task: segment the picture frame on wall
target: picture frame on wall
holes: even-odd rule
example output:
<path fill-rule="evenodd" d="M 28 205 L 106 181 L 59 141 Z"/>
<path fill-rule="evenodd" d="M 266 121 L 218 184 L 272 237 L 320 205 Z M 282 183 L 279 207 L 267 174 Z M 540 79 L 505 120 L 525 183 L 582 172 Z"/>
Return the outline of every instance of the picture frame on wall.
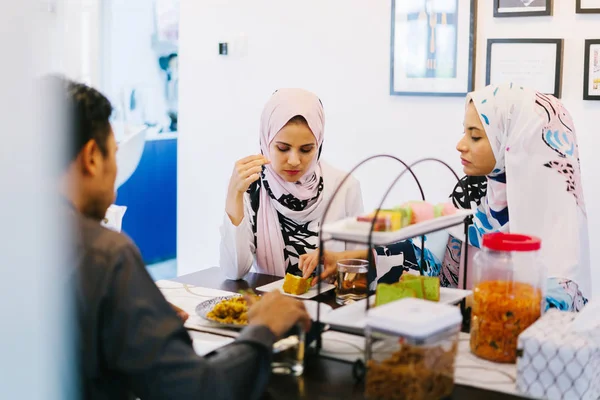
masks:
<path fill-rule="evenodd" d="M 581 14 L 600 14 L 600 0 L 576 0 L 576 13 Z"/>
<path fill-rule="evenodd" d="M 400 0 L 392 0 L 390 74 L 390 95 L 405 96 L 464 96 L 473 89 L 474 79 L 476 16 L 476 0 L 449 0 L 436 2 L 428 0 L 419 2 Z"/>
<path fill-rule="evenodd" d="M 486 85 L 510 82 L 519 85 L 530 87 L 546 94 L 551 94 L 560 99 L 561 94 L 563 53 L 563 39 L 488 39 L 487 46 L 486 73 Z"/>
<path fill-rule="evenodd" d="M 494 17 L 498 18 L 505 17 L 520 17 L 543 16 L 551 16 L 553 13 L 553 0 L 494 0 Z"/>
<path fill-rule="evenodd" d="M 600 39 L 590 39 L 585 41 L 584 68 L 584 89 L 583 100 L 595 100 L 600 101 Z"/>

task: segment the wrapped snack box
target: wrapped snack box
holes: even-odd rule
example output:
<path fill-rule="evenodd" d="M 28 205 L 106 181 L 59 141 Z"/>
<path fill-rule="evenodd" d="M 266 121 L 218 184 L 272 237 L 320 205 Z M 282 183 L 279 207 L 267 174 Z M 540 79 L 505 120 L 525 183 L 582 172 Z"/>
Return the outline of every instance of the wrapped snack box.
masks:
<path fill-rule="evenodd" d="M 385 232 L 398 230 L 405 226 L 409 225 L 409 217 L 406 210 L 400 209 L 395 210 L 380 210 L 374 225 L 374 231 Z M 375 211 L 367 215 L 357 217 L 357 221 L 362 222 L 372 223 L 375 216 Z"/>
<path fill-rule="evenodd" d="M 600 399 L 600 309 L 599 304 L 588 304 L 580 314 L 550 310 L 540 319 L 523 332 L 518 339 L 517 377 L 517 389 L 522 393 L 535 398 L 595 400 Z"/>

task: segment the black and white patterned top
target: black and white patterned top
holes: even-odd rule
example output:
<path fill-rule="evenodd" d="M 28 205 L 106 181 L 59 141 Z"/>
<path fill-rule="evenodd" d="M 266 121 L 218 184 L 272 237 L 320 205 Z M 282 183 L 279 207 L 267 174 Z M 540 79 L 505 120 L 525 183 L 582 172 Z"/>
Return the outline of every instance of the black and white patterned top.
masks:
<path fill-rule="evenodd" d="M 485 196 L 487 189 L 487 179 L 485 176 L 479 177 L 472 177 L 466 176 L 461 179 L 461 184 L 457 184 L 452 192 L 451 197 L 454 206 L 460 209 L 466 209 L 473 208 L 473 202 L 476 206 L 481 203 L 481 199 Z M 463 189 L 463 186 L 467 188 L 469 197 L 472 204 L 470 205 L 467 203 Z"/>
<path fill-rule="evenodd" d="M 260 192 L 258 184 L 254 184 L 244 196 L 244 206 L 245 218 L 239 226 L 234 226 L 227 215 L 224 216 L 224 222 L 221 228 L 220 265 L 229 279 L 239 279 L 252 270 L 262 272 L 256 261 L 256 250 L 257 240 L 256 231 Z M 315 220 L 308 223 L 299 223 L 290 218 L 278 213 L 284 245 L 283 252 L 285 262 L 286 272 L 299 273 L 298 266 L 299 257 L 303 254 L 310 253 L 317 249 L 319 242 L 318 237 L 321 221 Z M 364 211 L 359 181 L 351 177 L 339 191 L 331 205 L 327 218 L 330 221 L 336 221 L 347 217 L 361 215 Z M 330 201 L 334 188 L 337 188 L 347 173 L 334 168 L 321 160 L 321 170 L 323 179 L 320 183 L 319 188 L 324 201 Z M 314 199 L 304 202 L 297 201 L 289 198 L 275 199 L 290 209 L 303 209 L 300 207 L 309 207 Z M 328 242 L 325 250 L 334 251 L 342 251 L 356 248 L 356 246 L 340 242 Z"/>
<path fill-rule="evenodd" d="M 285 216 L 279 212 L 277 212 L 285 247 L 283 251 L 286 268 L 286 273 L 290 273 L 296 275 L 301 275 L 298 265 L 299 259 L 301 255 L 309 253 L 317 249 L 318 241 L 319 221 L 313 221 L 306 223 L 298 223 L 292 219 Z M 270 189 L 266 180 L 262 181 L 269 196 L 291 210 L 296 211 L 301 211 L 314 203 L 322 193 L 324 186 L 323 178 L 321 178 L 318 188 L 318 193 L 313 199 L 301 201 L 290 194 L 282 195 L 278 200 L 274 195 Z M 254 212 L 252 225 L 255 248 L 257 241 L 257 217 L 259 205 L 261 181 L 259 180 L 249 188 L 248 192 L 250 196 L 251 206 Z"/>

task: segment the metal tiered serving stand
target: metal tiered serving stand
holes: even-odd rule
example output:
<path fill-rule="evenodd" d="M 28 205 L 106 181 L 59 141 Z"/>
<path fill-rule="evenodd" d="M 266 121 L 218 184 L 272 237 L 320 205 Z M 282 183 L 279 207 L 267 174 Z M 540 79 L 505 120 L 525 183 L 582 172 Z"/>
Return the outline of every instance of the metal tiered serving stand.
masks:
<path fill-rule="evenodd" d="M 394 156 L 385 154 L 372 156 L 358 163 L 344 178 L 334 192 L 325 209 L 322 220 L 325 221 L 331 205 L 338 194 L 339 190 L 358 168 L 375 159 L 390 159 L 399 163 L 403 168 L 388 187 L 376 211 L 368 233 L 359 239 L 351 239 L 338 230 L 331 229 L 332 224 L 321 223 L 319 234 L 319 260 L 324 260 L 325 243 L 332 240 L 367 246 L 368 256 L 367 290 L 368 294 L 365 304 L 365 314 L 370 307 L 370 297 L 373 293 L 370 289 L 377 276 L 373 251 L 375 246 L 383 246 L 416 237 L 421 237 L 421 261 L 419 266 L 420 274 L 424 275 L 425 265 L 425 235 L 463 224 L 465 238 L 464 243 L 465 261 L 462 267 L 463 279 L 462 289 L 466 289 L 468 272 L 468 228 L 472 219 L 471 213 L 467 213 L 463 219 L 453 219 L 432 229 L 431 227 L 421 229 L 406 236 L 401 229 L 383 239 L 379 238 L 374 241 L 374 226 L 380 210 L 391 191 L 399 180 L 407 173 L 412 176 L 418 187 L 422 201 L 426 200 L 422 185 L 413 170 L 415 166 L 428 162 L 434 162 L 445 166 L 456 179 L 464 194 L 466 204 L 471 205 L 467 186 L 447 163 L 435 158 L 424 158 L 409 164 Z M 321 322 L 321 280 L 319 279 L 317 285 L 317 300 L 319 304 L 317 308 L 316 350 L 318 354 L 322 347 L 323 324 Z M 364 364 L 360 359 L 355 362 L 354 375 L 358 380 L 364 375 Z M 317 276 L 321 276 L 324 267 L 319 261 L 316 271 Z M 349 331 L 331 326 L 330 329 L 347 333 L 358 334 L 355 332 Z M 460 304 L 464 316 L 466 306 L 464 298 Z"/>

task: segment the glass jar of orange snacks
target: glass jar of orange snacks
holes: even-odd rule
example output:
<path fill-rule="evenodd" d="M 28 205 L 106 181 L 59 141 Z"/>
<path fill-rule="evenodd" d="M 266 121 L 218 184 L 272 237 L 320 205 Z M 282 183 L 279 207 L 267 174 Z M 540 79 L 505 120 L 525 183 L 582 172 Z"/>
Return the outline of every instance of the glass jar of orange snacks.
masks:
<path fill-rule="evenodd" d="M 543 290 L 546 277 L 545 270 L 539 261 L 538 254 L 541 247 L 541 240 L 535 237 L 515 234 L 495 233 L 483 236 L 482 250 L 474 257 L 474 273 L 470 347 L 472 352 L 480 358 L 496 362 L 511 363 L 516 362 L 517 340 L 520 333 L 536 321 L 542 314 L 544 297 Z"/>

